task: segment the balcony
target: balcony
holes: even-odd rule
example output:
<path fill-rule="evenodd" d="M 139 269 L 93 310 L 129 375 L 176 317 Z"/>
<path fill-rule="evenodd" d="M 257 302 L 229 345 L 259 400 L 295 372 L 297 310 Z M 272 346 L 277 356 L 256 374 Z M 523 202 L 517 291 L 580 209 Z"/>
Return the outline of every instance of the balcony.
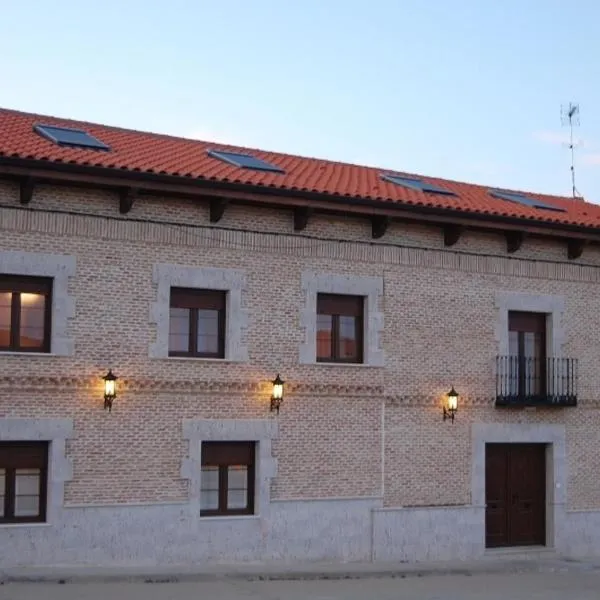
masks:
<path fill-rule="evenodd" d="M 496 406 L 507 406 L 524 407 L 529 406 L 568 407 L 577 406 L 577 359 L 567 358 L 548 358 L 544 359 L 519 356 L 498 356 L 497 360 L 496 379 Z"/>

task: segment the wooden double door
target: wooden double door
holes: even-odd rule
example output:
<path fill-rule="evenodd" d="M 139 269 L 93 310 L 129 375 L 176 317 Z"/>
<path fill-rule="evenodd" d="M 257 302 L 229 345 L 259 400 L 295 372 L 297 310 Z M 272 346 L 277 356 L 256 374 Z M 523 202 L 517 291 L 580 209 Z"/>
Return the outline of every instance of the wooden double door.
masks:
<path fill-rule="evenodd" d="M 486 547 L 546 545 L 546 444 L 498 444 L 492 443 L 486 445 Z"/>

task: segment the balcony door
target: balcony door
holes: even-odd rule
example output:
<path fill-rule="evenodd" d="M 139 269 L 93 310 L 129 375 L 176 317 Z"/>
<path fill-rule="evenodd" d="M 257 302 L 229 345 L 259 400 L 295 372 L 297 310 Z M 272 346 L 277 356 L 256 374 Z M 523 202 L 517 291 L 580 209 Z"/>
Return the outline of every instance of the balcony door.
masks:
<path fill-rule="evenodd" d="M 509 312 L 509 326 L 510 394 L 524 399 L 540 398 L 546 394 L 546 314 L 542 313 L 522 312 Z"/>

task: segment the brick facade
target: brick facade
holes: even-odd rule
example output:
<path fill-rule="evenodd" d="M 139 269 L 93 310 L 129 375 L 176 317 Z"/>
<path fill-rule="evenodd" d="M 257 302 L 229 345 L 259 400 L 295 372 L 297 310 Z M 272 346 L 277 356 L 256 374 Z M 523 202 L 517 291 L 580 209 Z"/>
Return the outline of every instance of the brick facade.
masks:
<path fill-rule="evenodd" d="M 183 433 L 183 421 L 203 419 L 277 420 L 278 432 L 271 445 L 278 469 L 270 484 L 272 503 L 337 499 L 376 499 L 385 508 L 469 506 L 472 502 L 473 424 L 543 424 L 564 426 L 566 438 L 566 511 L 600 511 L 600 480 L 595 476 L 600 458 L 600 375 L 598 371 L 600 310 L 600 251 L 592 247 L 577 261 L 567 261 L 564 245 L 552 240 L 528 239 L 518 253 L 508 256 L 501 234 L 467 232 L 454 247 L 445 249 L 439 227 L 393 224 L 381 240 L 372 241 L 368 222 L 315 215 L 301 235 L 293 232 L 291 214 L 283 210 L 231 206 L 217 226 L 210 226 L 206 207 L 189 201 L 166 198 L 142 198 L 128 215 L 119 215 L 114 193 L 39 185 L 29 208 L 19 207 L 17 185 L 0 180 L 0 254 L 7 251 L 72 257 L 77 267 L 68 279 L 68 292 L 76 304 L 67 324 L 68 337 L 75 341 L 72 356 L 0 355 L 0 418 L 73 419 L 73 433 L 66 441 L 66 456 L 72 463 L 72 477 L 64 483 L 64 507 L 186 503 L 191 483 L 181 472 L 190 447 Z M 569 409 L 495 409 L 494 359 L 497 353 L 498 294 L 525 294 L 564 301 L 562 355 L 579 359 L 579 406 Z M 240 303 L 248 322 L 241 330 L 241 343 L 248 349 L 248 360 L 212 360 L 151 357 L 158 329 L 152 311 L 157 299 L 156 266 L 165 264 L 193 268 L 231 269 L 245 274 Z M 306 273 L 376 279 L 384 282 L 378 308 L 385 323 L 380 336 L 385 365 L 305 365 L 300 356 L 306 333 L 301 321 L 307 298 L 301 282 Z M 119 377 L 119 394 L 112 413 L 102 411 L 102 375 L 111 367 Z M 269 412 L 269 381 L 279 372 L 288 384 L 280 415 Z M 442 422 L 442 401 L 451 385 L 461 393 L 455 423 Z"/>

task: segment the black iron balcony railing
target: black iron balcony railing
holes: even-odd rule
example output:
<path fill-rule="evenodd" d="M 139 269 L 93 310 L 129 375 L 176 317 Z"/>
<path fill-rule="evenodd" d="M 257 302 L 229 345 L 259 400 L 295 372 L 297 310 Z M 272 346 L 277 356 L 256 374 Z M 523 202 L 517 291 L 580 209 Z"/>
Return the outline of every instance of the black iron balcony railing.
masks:
<path fill-rule="evenodd" d="M 496 384 L 496 406 L 577 406 L 577 359 L 567 358 L 548 358 L 544 359 L 519 356 L 498 356 L 497 361 Z"/>

